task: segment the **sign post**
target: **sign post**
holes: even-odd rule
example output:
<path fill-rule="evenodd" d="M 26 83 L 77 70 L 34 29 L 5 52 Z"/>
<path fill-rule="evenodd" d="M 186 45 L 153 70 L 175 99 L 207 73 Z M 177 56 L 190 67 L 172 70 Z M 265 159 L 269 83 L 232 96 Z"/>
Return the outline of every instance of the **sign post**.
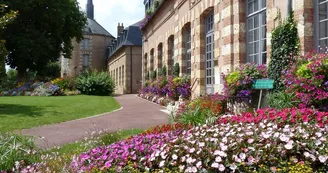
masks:
<path fill-rule="evenodd" d="M 258 105 L 258 109 L 260 109 L 261 105 L 262 99 L 263 90 L 273 89 L 274 80 L 270 79 L 258 79 L 257 81 L 256 79 L 252 87 L 252 88 L 256 90 L 260 90 L 260 93 Z"/>

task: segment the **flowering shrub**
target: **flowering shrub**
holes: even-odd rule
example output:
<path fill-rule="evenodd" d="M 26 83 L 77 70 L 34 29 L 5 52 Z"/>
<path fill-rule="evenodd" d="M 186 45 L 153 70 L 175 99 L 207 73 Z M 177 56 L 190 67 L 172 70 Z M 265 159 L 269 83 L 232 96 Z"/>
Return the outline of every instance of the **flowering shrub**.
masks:
<path fill-rule="evenodd" d="M 328 112 L 328 53 L 320 54 L 312 53 L 312 52 L 305 55 L 306 56 L 301 56 L 297 57 L 296 62 L 290 69 L 291 70 L 286 71 L 285 78 L 285 82 L 287 90 L 285 91 L 288 93 L 295 93 L 296 98 L 300 101 L 299 107 L 302 108 L 314 106 L 315 107 Z"/>
<path fill-rule="evenodd" d="M 154 96 L 163 97 L 169 96 L 172 100 L 178 100 L 179 96 L 183 97 L 183 98 L 187 99 L 191 96 L 190 79 L 189 77 L 173 77 L 171 76 L 167 78 L 165 76 L 161 76 L 156 80 L 152 82 L 146 81 L 147 85 L 139 91 L 139 95 L 140 97 L 144 97 L 146 95 L 150 95 Z"/>
<path fill-rule="evenodd" d="M 244 65 L 237 69 L 233 72 L 227 75 L 222 74 L 225 81 L 225 86 L 224 91 L 226 96 L 248 97 L 252 94 L 252 90 L 251 89 L 254 82 L 257 79 L 267 78 L 267 67 L 263 65 L 258 65 L 248 63 Z"/>
<path fill-rule="evenodd" d="M 254 114 L 252 113 L 242 113 L 244 114 L 228 117 L 221 117 L 217 120 L 218 124 L 237 123 L 259 123 L 265 120 L 268 121 L 273 121 L 279 124 L 293 124 L 297 123 L 301 124 L 306 123 L 315 124 L 319 126 L 320 127 L 324 127 L 325 124 L 328 124 L 328 113 L 326 112 L 321 112 L 311 109 L 299 109 L 295 108 L 278 110 L 269 108 L 267 109 L 263 109 L 257 110 Z"/>
<path fill-rule="evenodd" d="M 202 124 L 206 123 L 207 120 L 212 117 L 217 117 L 225 113 L 226 111 L 226 97 L 217 93 L 215 94 L 202 96 L 189 102 L 189 103 L 181 103 L 175 113 L 174 120 L 174 121 L 179 122 L 185 124 L 191 124 L 195 125 Z M 216 118 L 213 122 L 215 123 Z"/>

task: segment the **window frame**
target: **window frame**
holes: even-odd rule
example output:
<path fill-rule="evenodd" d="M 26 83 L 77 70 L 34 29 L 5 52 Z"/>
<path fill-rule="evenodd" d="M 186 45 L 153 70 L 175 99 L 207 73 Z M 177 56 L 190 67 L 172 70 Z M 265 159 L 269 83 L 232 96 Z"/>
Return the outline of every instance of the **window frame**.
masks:
<path fill-rule="evenodd" d="M 319 14 L 320 4 L 322 3 L 322 4 L 326 3 L 327 7 L 327 11 L 328 14 L 328 7 L 328 0 L 326 0 L 320 3 L 319 0 L 315 0 L 313 1 L 314 3 L 314 9 L 315 17 L 314 15 L 315 21 L 315 27 L 314 25 L 315 29 L 314 37 L 315 45 L 314 43 L 315 48 L 314 49 L 319 51 L 320 53 L 320 49 L 319 48 L 321 39 L 320 36 L 320 19 Z M 323 20 L 323 22 L 327 22 L 327 29 L 328 27 L 328 15 L 327 14 L 327 18 Z M 322 40 L 327 40 L 328 42 L 328 37 L 326 37 Z M 325 46 L 328 47 L 328 44 Z M 326 51 L 326 48 L 325 49 Z"/>
<path fill-rule="evenodd" d="M 262 64 L 267 64 L 267 58 L 268 60 L 267 53 L 267 13 L 267 4 L 266 0 L 246 0 L 246 62 L 249 63 L 253 63 L 261 65 Z M 253 61 L 251 61 L 250 56 L 249 43 L 249 32 L 251 32 L 253 32 L 255 28 L 252 28 L 252 31 L 249 29 L 250 24 L 248 19 L 253 18 L 255 18 L 255 16 L 258 16 L 258 42 L 258 48 L 259 52 L 251 55 L 254 55 L 258 54 L 258 60 L 256 63 L 253 58 Z M 258 1 L 258 10 L 255 11 L 251 13 L 249 13 L 249 1 Z M 265 40 L 265 50 L 264 52 L 261 48 L 263 44 L 261 42 Z M 262 31 L 263 31 L 262 27 L 264 27 L 265 25 L 265 39 L 262 36 Z M 262 54 L 266 54 L 265 61 L 264 63 L 263 61 Z M 263 23 L 263 14 L 265 14 L 265 24 L 264 26 Z M 265 7 L 262 7 L 262 2 L 265 1 Z M 255 43 L 257 41 L 253 41 L 253 45 Z M 254 35 L 253 35 L 254 37 L 256 36 Z M 253 49 L 255 48 L 254 46 Z"/>
<path fill-rule="evenodd" d="M 205 16 L 205 41 L 205 87 L 205 93 L 208 94 L 214 94 L 215 90 L 215 69 L 214 58 L 215 60 L 214 51 L 214 43 L 215 45 L 214 36 L 215 38 L 214 29 L 214 19 L 215 15 L 213 9 L 210 13 Z M 208 54 L 209 55 L 211 56 L 209 60 L 208 58 Z M 210 62 L 211 66 L 209 67 L 208 68 Z M 210 75 L 209 73 L 209 69 L 211 73 Z"/>

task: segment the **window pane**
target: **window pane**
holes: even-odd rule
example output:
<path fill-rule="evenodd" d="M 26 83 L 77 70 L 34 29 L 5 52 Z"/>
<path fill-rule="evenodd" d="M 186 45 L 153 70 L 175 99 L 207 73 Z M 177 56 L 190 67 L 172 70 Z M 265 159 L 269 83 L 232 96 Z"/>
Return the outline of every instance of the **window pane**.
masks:
<path fill-rule="evenodd" d="M 327 3 L 320 4 L 319 7 L 319 21 L 320 21 L 324 20 L 328 18 L 327 15 L 328 11 L 327 7 L 328 9 L 327 5 L 328 3 L 326 2 Z"/>
<path fill-rule="evenodd" d="M 254 30 L 254 41 L 260 40 L 259 39 L 259 29 L 255 29 L 257 30 Z"/>
<path fill-rule="evenodd" d="M 248 21 L 248 30 L 250 30 L 254 28 L 253 20 L 255 20 L 253 18 L 249 18 Z"/>
<path fill-rule="evenodd" d="M 266 32 L 267 34 L 266 27 L 267 26 L 263 26 L 261 29 L 261 34 L 262 32 L 261 36 L 262 40 L 264 38 L 266 38 Z"/>
<path fill-rule="evenodd" d="M 267 48 L 266 40 L 262 40 L 261 43 L 261 48 L 262 46 L 261 52 L 266 52 L 266 46 Z"/>
<path fill-rule="evenodd" d="M 319 35 L 320 39 L 328 37 L 328 21 L 323 21 L 325 22 L 320 22 L 319 25 Z"/>
<path fill-rule="evenodd" d="M 328 49 L 326 49 L 328 45 L 328 39 L 323 39 L 325 40 L 320 40 L 319 43 L 319 45 L 322 50 L 322 51 L 326 51 Z"/>
<path fill-rule="evenodd" d="M 254 54 L 254 48 L 252 43 L 248 44 L 248 50 L 249 52 L 247 53 L 251 54 L 249 55 Z"/>
<path fill-rule="evenodd" d="M 262 8 L 265 8 L 266 6 L 266 0 L 262 0 Z"/>
<path fill-rule="evenodd" d="M 268 54 L 264 53 L 262 55 L 262 64 L 266 64 L 267 62 L 267 55 Z"/>
<path fill-rule="evenodd" d="M 254 12 L 259 10 L 259 0 L 254 0 Z"/>
<path fill-rule="evenodd" d="M 259 26 L 259 15 L 256 15 L 254 18 L 254 28 L 260 27 Z"/>
<path fill-rule="evenodd" d="M 255 42 L 254 45 L 254 53 L 259 53 L 259 42 Z"/>

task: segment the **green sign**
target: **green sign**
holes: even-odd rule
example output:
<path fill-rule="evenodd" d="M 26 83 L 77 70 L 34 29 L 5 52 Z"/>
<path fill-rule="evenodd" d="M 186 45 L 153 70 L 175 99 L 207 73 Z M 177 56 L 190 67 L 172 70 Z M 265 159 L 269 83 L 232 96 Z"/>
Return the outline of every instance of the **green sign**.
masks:
<path fill-rule="evenodd" d="M 260 90 L 265 89 L 273 89 L 274 80 L 268 79 L 259 79 L 257 80 L 256 80 L 252 87 L 254 89 Z"/>

